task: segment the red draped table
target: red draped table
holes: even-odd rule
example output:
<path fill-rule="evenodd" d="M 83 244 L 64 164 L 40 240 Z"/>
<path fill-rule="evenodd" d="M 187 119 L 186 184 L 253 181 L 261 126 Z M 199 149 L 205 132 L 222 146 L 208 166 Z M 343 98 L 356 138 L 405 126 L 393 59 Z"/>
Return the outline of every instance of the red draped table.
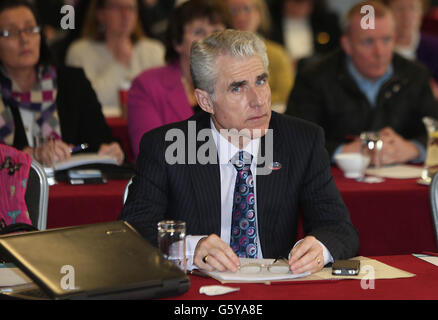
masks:
<path fill-rule="evenodd" d="M 218 281 L 190 275 L 191 286 L 187 292 L 179 296 L 170 298 L 171 299 L 198 300 L 211 300 L 215 299 L 228 300 L 316 300 L 324 299 L 343 300 L 395 300 L 438 299 L 438 267 L 410 255 L 396 255 L 392 256 L 371 257 L 392 266 L 416 275 L 409 278 L 375 280 L 373 289 L 363 289 L 360 280 L 332 280 L 316 281 L 277 283 L 269 285 L 261 284 L 226 284 L 227 286 L 240 288 L 238 292 L 212 297 L 199 293 L 200 286 L 209 285 L 219 285 Z"/>
<path fill-rule="evenodd" d="M 50 187 L 49 194 L 49 198 L 47 228 L 53 228 L 96 223 L 116 220 L 122 210 L 123 192 L 128 180 L 108 180 L 108 184 L 88 185 L 69 185 L 62 182 Z"/>
<path fill-rule="evenodd" d="M 357 182 L 353 179 L 346 179 L 338 168 L 333 168 L 332 172 L 336 183 L 341 193 L 342 197 L 350 212 L 352 222 L 358 230 L 361 242 L 360 255 L 382 255 L 405 254 L 423 251 L 437 251 L 429 197 L 429 187 L 417 184 L 415 179 L 385 179 L 384 183 L 371 184 Z"/>
<path fill-rule="evenodd" d="M 369 256 L 374 256 L 417 253 L 423 251 L 437 251 L 429 201 L 429 188 L 416 183 L 415 179 L 402 180 L 386 179 L 383 183 L 377 184 L 360 183 L 353 180 L 344 178 L 339 169 L 333 167 L 332 171 L 335 181 L 350 212 L 352 222 L 358 230 L 361 244 L 360 255 Z M 61 227 L 117 220 L 122 208 L 122 196 L 127 180 L 109 180 L 107 184 L 72 186 L 62 183 L 50 187 L 47 228 Z"/>

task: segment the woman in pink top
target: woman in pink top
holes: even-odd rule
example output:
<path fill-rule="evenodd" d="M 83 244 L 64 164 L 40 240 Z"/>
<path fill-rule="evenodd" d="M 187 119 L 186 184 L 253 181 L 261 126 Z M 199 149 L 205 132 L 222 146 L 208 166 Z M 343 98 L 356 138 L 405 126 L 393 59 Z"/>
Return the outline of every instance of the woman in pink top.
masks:
<path fill-rule="evenodd" d="M 190 48 L 193 41 L 201 39 L 216 31 L 223 30 L 227 24 L 226 14 L 218 1 L 190 0 L 175 9 L 170 18 L 167 33 L 166 58 L 167 66 L 149 69 L 138 76 L 134 81 L 128 94 L 128 127 L 134 155 L 136 159 L 139 151 L 139 144 L 143 134 L 157 127 L 170 123 L 185 120 L 193 114 L 197 106 L 190 71 Z"/>

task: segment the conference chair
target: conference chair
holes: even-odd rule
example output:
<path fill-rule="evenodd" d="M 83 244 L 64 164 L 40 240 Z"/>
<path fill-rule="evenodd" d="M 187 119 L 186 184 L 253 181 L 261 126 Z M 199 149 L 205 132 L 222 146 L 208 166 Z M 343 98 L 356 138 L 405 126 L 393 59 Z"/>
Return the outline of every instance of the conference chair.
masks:
<path fill-rule="evenodd" d="M 124 205 L 128 196 L 129 191 L 129 187 L 132 183 L 132 178 L 131 178 L 126 185 L 124 190 L 123 199 L 123 203 Z"/>
<path fill-rule="evenodd" d="M 436 240 L 437 242 L 437 247 L 438 245 L 438 174 L 435 174 L 432 180 L 430 187 L 430 197 L 432 212 L 432 219 L 434 224 Z"/>
<path fill-rule="evenodd" d="M 49 187 L 47 177 L 43 168 L 37 161 L 33 160 L 29 171 L 27 187 L 25 195 L 25 200 L 26 204 L 32 224 L 35 227 L 39 230 L 45 230 L 47 223 L 47 214 L 49 191 Z"/>

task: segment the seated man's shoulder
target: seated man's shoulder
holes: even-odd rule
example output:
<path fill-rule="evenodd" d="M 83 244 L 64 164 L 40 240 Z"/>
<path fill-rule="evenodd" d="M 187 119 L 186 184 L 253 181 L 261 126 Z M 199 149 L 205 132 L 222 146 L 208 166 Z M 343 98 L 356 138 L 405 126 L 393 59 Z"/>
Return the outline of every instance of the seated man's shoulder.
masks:
<path fill-rule="evenodd" d="M 415 82 L 415 78 L 425 77 L 429 77 L 429 72 L 426 67 L 420 62 L 412 60 L 407 59 L 398 54 L 395 53 L 393 59 L 393 65 L 395 69 L 394 71 L 399 74 L 410 80 Z"/>
<path fill-rule="evenodd" d="M 272 128 L 277 129 L 286 133 L 298 135 L 307 135 L 311 134 L 312 135 L 317 133 L 317 132 L 323 130 L 320 126 L 315 123 L 299 118 L 285 114 L 280 114 L 272 111 Z"/>

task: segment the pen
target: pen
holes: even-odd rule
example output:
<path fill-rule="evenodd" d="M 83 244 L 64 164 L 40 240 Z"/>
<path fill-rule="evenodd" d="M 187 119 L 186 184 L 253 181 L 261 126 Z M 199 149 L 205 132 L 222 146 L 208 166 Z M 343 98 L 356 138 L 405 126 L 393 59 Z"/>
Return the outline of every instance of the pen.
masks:
<path fill-rule="evenodd" d="M 86 143 L 82 143 L 82 144 L 74 146 L 70 149 L 71 154 L 72 153 L 76 153 L 80 151 L 86 150 L 88 148 L 88 144 Z"/>

